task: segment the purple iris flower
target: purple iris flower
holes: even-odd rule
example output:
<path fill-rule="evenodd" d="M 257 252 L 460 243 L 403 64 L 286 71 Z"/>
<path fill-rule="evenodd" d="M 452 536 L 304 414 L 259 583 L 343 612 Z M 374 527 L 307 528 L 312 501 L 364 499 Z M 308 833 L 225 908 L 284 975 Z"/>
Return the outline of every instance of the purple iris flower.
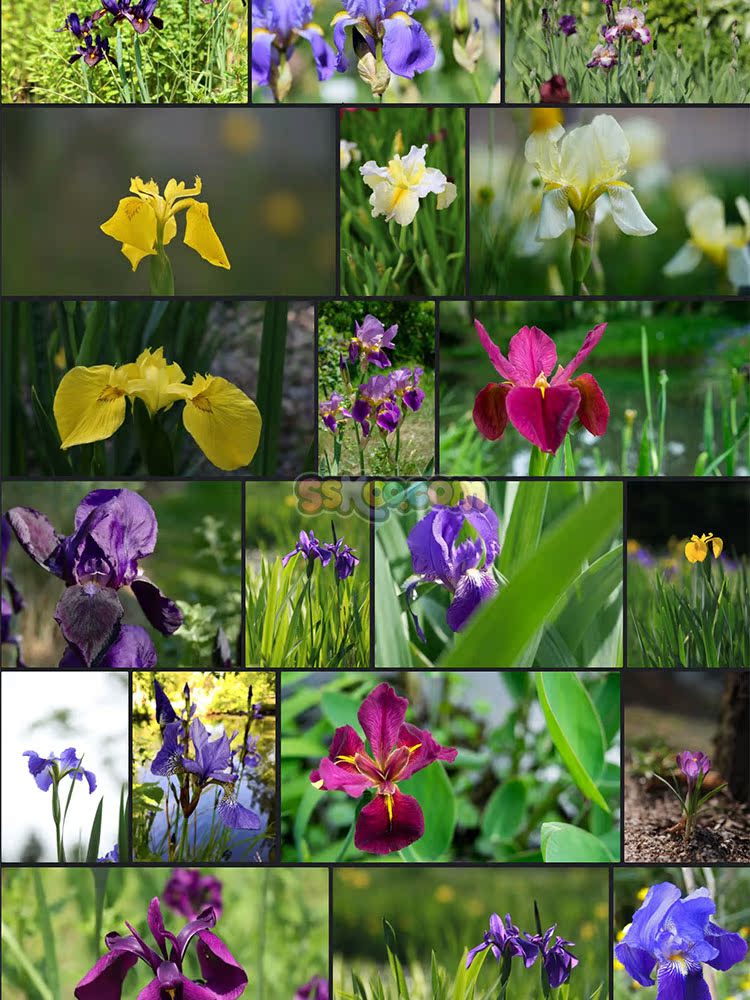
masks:
<path fill-rule="evenodd" d="M 552 925 L 543 935 L 527 935 L 529 941 L 539 950 L 539 954 L 544 967 L 544 974 L 551 988 L 558 988 L 569 979 L 573 968 L 579 964 L 579 960 L 569 949 L 576 945 L 558 936 L 552 941 L 556 925 Z"/>
<path fill-rule="evenodd" d="M 282 562 L 282 566 L 286 566 L 289 561 L 295 556 L 300 554 L 306 559 L 318 559 L 324 567 L 331 561 L 332 553 L 330 546 L 325 543 L 320 542 L 315 536 L 313 530 L 308 533 L 302 530 L 299 535 L 299 539 L 294 549 L 283 557 Z"/>
<path fill-rule="evenodd" d="M 390 374 L 390 385 L 392 393 L 414 412 L 419 410 L 425 398 L 425 392 L 418 386 L 424 372 L 423 368 L 416 366 L 413 371 L 407 368 L 396 370 Z"/>
<path fill-rule="evenodd" d="M 299 987 L 295 992 L 293 1000 L 329 1000 L 330 994 L 329 983 L 326 978 L 319 976 L 313 976 L 307 983 Z"/>
<path fill-rule="evenodd" d="M 368 437 L 371 431 L 373 419 L 383 430 L 389 430 L 388 424 L 393 422 L 393 414 L 387 416 L 383 425 L 377 420 L 382 409 L 389 403 L 394 405 L 391 396 L 391 379 L 389 375 L 373 375 L 365 382 L 360 385 L 357 391 L 357 398 L 351 410 L 352 418 L 361 425 L 363 436 Z M 396 429 L 394 424 L 391 429 Z"/>
<path fill-rule="evenodd" d="M 562 33 L 568 37 L 577 33 L 576 22 L 576 17 L 571 14 L 566 14 L 561 16 L 558 22 L 559 27 Z"/>
<path fill-rule="evenodd" d="M 17 653 L 16 666 L 21 667 L 25 666 L 22 659 L 20 638 L 11 633 L 12 616 L 24 609 L 24 601 L 20 592 L 15 585 L 10 571 L 7 567 L 8 554 L 12 538 L 11 530 L 7 521 L 4 517 L 0 522 L 0 645 L 4 644 L 15 645 Z M 9 597 L 4 596 L 6 590 Z"/>
<path fill-rule="evenodd" d="M 79 40 L 91 32 L 95 18 L 89 17 L 81 19 L 76 12 L 71 12 L 66 18 L 62 27 L 54 30 L 59 32 L 67 30 Z"/>
<path fill-rule="evenodd" d="M 686 750 L 677 754 L 676 761 L 687 780 L 688 788 L 691 791 L 700 777 L 700 779 L 710 771 L 711 765 L 711 760 L 703 752 Z"/>
<path fill-rule="evenodd" d="M 470 967 L 476 955 L 489 948 L 498 962 L 505 956 L 519 957 L 523 960 L 526 967 L 530 967 L 536 959 L 539 949 L 537 944 L 522 937 L 519 928 L 512 923 L 511 914 L 506 914 L 504 923 L 496 912 L 490 916 L 489 930 L 485 932 L 483 941 L 468 952 L 466 960 L 466 968 Z"/>
<path fill-rule="evenodd" d="M 52 753 L 46 758 L 42 757 L 34 751 L 25 751 L 22 756 L 28 757 L 28 768 L 38 787 L 46 793 L 53 784 L 56 784 L 66 776 L 70 776 L 72 780 L 81 780 L 84 776 L 88 784 L 90 794 L 96 790 L 96 778 L 93 772 L 83 769 L 80 765 L 83 758 L 78 758 L 75 748 L 66 748 L 59 757 Z"/>
<path fill-rule="evenodd" d="M 242 765 L 252 768 L 257 767 L 261 762 L 262 758 L 258 748 L 258 738 L 252 735 L 248 735 L 243 748 L 239 752 Z"/>
<path fill-rule="evenodd" d="M 325 425 L 332 433 L 336 433 L 342 418 L 350 417 L 350 413 L 343 408 L 344 398 L 340 393 L 333 392 L 329 400 L 322 401 L 319 405 L 319 413 L 322 420 Z"/>
<path fill-rule="evenodd" d="M 353 27 L 355 51 L 362 43 L 376 59 L 378 49 L 382 44 L 382 58 L 392 74 L 410 79 L 431 68 L 436 58 L 435 49 L 425 29 L 411 16 L 418 6 L 417 0 L 343 0 L 345 9 L 337 13 L 332 20 L 334 43 L 338 52 L 336 67 L 341 73 L 347 69 L 348 63 L 344 52 L 347 26 Z"/>
<path fill-rule="evenodd" d="M 252 709 L 253 719 L 258 720 L 262 719 L 264 716 L 263 703 L 252 703 Z"/>
<path fill-rule="evenodd" d="M 455 632 L 463 628 L 480 604 L 494 596 L 499 588 L 491 568 L 500 551 L 498 518 L 488 504 L 475 496 L 462 498 L 456 506 L 436 505 L 412 528 L 407 539 L 414 571 L 423 581 L 440 583 L 450 591 L 453 597 L 447 612 L 447 624 Z M 465 527 L 472 529 L 476 536 L 458 540 Z M 413 583 L 408 588 L 407 603 L 419 583 Z"/>
<path fill-rule="evenodd" d="M 183 738 L 184 728 L 182 723 L 178 720 L 165 725 L 162 734 L 162 744 L 151 765 L 151 770 L 153 774 L 161 776 L 170 776 L 183 771 Z"/>
<path fill-rule="evenodd" d="M 124 936 L 112 931 L 104 937 L 107 950 L 75 988 L 74 995 L 78 1000 L 121 1000 L 123 980 L 140 958 L 151 968 L 154 978 L 139 994 L 140 1000 L 161 1000 L 166 997 L 182 1000 L 235 1000 L 243 994 L 248 981 L 246 973 L 220 938 L 211 931 L 217 920 L 215 911 L 209 906 L 183 927 L 177 935 L 166 931 L 158 898 L 153 898 L 148 908 L 147 923 L 159 950 L 150 947 L 129 923 L 125 923 L 132 934 Z M 202 978 L 200 983 L 188 978 L 183 969 L 187 951 L 192 939 L 196 939 L 196 950 Z"/>
<path fill-rule="evenodd" d="M 115 844 L 112 849 L 103 856 L 97 859 L 97 863 L 119 863 L 119 848 L 118 844 Z"/>
<path fill-rule="evenodd" d="M 156 708 L 156 719 L 162 731 L 168 724 L 176 721 L 178 717 L 169 699 L 164 692 L 163 688 L 155 677 L 153 683 Z M 189 699 L 189 687 L 186 695 Z"/>
<path fill-rule="evenodd" d="M 178 868 L 173 870 L 162 892 L 163 902 L 173 910 L 189 920 L 194 920 L 198 913 L 210 906 L 214 911 L 218 920 L 222 915 L 222 882 L 212 875 L 204 875 L 197 869 Z"/>
<path fill-rule="evenodd" d="M 402 415 L 401 411 L 397 404 L 391 399 L 387 399 L 383 403 L 377 410 L 376 423 L 379 428 L 387 434 L 392 433 L 398 428 Z"/>
<path fill-rule="evenodd" d="M 323 30 L 313 21 L 313 8 L 309 0 L 254 0 L 252 7 L 252 82 L 256 85 L 269 85 L 273 74 L 279 63 L 282 53 L 288 61 L 292 54 L 297 40 L 303 39 L 310 43 L 319 81 L 327 80 L 334 73 L 334 51 L 323 36 Z"/>
<path fill-rule="evenodd" d="M 664 882 L 651 886 L 642 904 L 635 914 L 624 938 L 615 948 L 615 955 L 632 979 L 645 987 L 654 986 L 653 974 L 656 970 L 657 1000 L 710 1000 L 712 994 L 703 976 L 703 963 L 719 971 L 726 971 L 744 959 L 749 946 L 739 934 L 727 931 L 714 924 L 710 919 L 716 908 L 707 888 L 699 888 L 682 899 L 680 889 L 672 883 Z"/>
<path fill-rule="evenodd" d="M 113 15 L 113 25 L 123 20 L 127 20 L 138 34 L 145 34 L 151 25 L 160 31 L 163 27 L 163 20 L 154 13 L 158 0 L 143 0 L 139 3 L 132 4 L 130 0 L 101 0 L 103 9 Z"/>
<path fill-rule="evenodd" d="M 371 314 L 367 314 L 361 324 L 355 321 L 355 334 L 349 345 L 348 357 L 350 364 L 361 360 L 364 366 L 370 363 L 380 368 L 386 368 L 391 366 L 391 362 L 384 350 L 394 348 L 393 340 L 398 332 L 398 324 L 393 324 L 387 330 L 381 321 Z"/>
<path fill-rule="evenodd" d="M 44 514 L 31 508 L 15 507 L 6 516 L 25 552 L 42 567 L 64 581 L 66 588 L 56 607 L 55 618 L 71 650 L 63 658 L 63 665 L 106 666 L 129 668 L 140 666 L 147 669 L 155 665 L 156 653 L 145 629 L 120 625 L 124 610 L 116 592 L 123 587 L 130 587 L 150 625 L 165 635 L 173 634 L 183 623 L 182 611 L 139 569 L 139 561 L 153 553 L 159 529 L 153 509 L 138 493 L 125 489 L 97 489 L 88 494 L 79 504 L 75 513 L 73 534 L 61 536 Z"/>
<path fill-rule="evenodd" d="M 350 576 L 360 561 L 355 554 L 353 549 L 341 539 L 338 539 L 334 548 L 335 570 L 338 579 L 343 580 Z"/>

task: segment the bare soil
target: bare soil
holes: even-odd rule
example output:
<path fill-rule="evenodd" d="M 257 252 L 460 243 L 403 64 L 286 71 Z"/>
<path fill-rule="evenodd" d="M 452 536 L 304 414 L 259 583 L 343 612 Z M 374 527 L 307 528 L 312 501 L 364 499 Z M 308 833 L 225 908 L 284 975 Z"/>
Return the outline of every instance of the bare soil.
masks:
<path fill-rule="evenodd" d="M 685 845 L 681 831 L 667 832 L 680 820 L 680 804 L 676 797 L 659 783 L 626 772 L 624 795 L 624 861 L 629 862 L 671 864 L 712 864 L 726 862 L 750 862 L 750 809 L 733 800 L 726 790 L 719 792 L 711 804 L 701 815 L 691 842 Z"/>

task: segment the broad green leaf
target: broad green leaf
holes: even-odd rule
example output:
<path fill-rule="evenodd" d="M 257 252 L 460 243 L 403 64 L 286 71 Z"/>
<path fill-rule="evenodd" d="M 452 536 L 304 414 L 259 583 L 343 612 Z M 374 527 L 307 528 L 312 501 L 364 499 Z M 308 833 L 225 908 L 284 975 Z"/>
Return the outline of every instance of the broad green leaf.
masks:
<path fill-rule="evenodd" d="M 501 573 L 508 578 L 535 552 L 541 536 L 549 488 L 549 483 L 524 480 L 519 484 L 515 494 L 512 511 L 505 533 L 499 563 Z"/>
<path fill-rule="evenodd" d="M 495 843 L 513 839 L 522 824 L 526 807 L 526 787 L 523 781 L 519 779 L 512 779 L 499 786 L 491 795 L 485 808 L 482 823 L 482 833 Z"/>
<path fill-rule="evenodd" d="M 584 830 L 566 823 L 551 822 L 541 825 L 541 848 L 544 861 L 548 863 L 587 862 L 613 862 L 614 858 L 601 840 Z"/>
<path fill-rule="evenodd" d="M 593 699 L 604 729 L 606 743 L 609 747 L 620 728 L 620 674 L 613 672 L 609 672 L 593 693 Z"/>
<path fill-rule="evenodd" d="M 334 728 L 338 728 L 348 725 L 356 728 L 358 724 L 357 713 L 359 706 L 359 702 L 345 694 L 335 691 L 325 691 L 321 697 L 321 707 L 324 714 Z"/>
<path fill-rule="evenodd" d="M 622 528 L 622 490 L 620 484 L 605 483 L 593 486 L 590 501 L 575 504 L 544 533 L 537 547 L 495 599 L 480 608 L 465 631 L 458 635 L 453 645 L 441 659 L 440 667 L 464 667 L 469 666 L 508 667 L 529 665 L 520 662 L 522 654 L 538 631 L 551 621 L 552 611 L 579 574 L 583 563 L 597 554 Z"/>
<path fill-rule="evenodd" d="M 321 743 L 311 736 L 304 736 L 300 737 L 283 738 L 281 748 L 282 758 L 297 757 L 305 758 L 310 757 L 319 757 L 325 755 L 325 751 Z"/>
<path fill-rule="evenodd" d="M 535 676 L 538 695 L 553 742 L 571 777 L 582 793 L 606 811 L 611 811 L 596 784 L 603 771 L 606 746 L 603 726 L 589 695 L 579 678 L 572 672 L 538 672 Z"/>
<path fill-rule="evenodd" d="M 412 849 L 421 861 L 436 860 L 446 852 L 451 845 L 456 821 L 456 805 L 452 786 L 441 763 L 435 762 L 417 773 L 399 786 L 402 791 L 417 798 L 424 812 L 425 831 L 423 837 L 412 845 Z"/>

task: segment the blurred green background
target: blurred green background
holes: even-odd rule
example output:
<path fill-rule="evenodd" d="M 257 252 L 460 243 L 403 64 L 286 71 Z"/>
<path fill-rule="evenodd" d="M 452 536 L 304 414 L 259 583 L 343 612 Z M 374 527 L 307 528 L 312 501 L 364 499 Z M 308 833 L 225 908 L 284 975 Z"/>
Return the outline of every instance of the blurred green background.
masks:
<path fill-rule="evenodd" d="M 4 482 L 2 490 L 2 512 L 16 506 L 29 506 L 44 513 L 59 533 L 72 534 L 74 512 L 79 502 L 94 488 L 126 488 L 140 493 L 152 506 L 159 526 L 155 553 L 140 562 L 141 569 L 170 598 L 180 604 L 186 622 L 173 636 L 163 636 L 149 625 L 134 598 L 124 589 L 117 593 L 125 609 L 124 623 L 144 625 L 155 644 L 161 668 L 209 665 L 217 628 L 222 627 L 228 636 L 234 662 L 238 662 L 236 647 L 239 632 L 241 544 L 240 485 L 227 482 L 107 482 L 85 483 Z M 64 590 L 63 582 L 43 569 L 27 556 L 14 538 L 10 546 L 9 566 L 26 602 L 26 607 L 14 620 L 14 629 L 22 636 L 25 656 L 29 666 L 57 666 L 65 644 L 54 618 L 54 609 Z"/>
<path fill-rule="evenodd" d="M 203 191 L 199 199 L 209 205 L 211 219 L 233 267 L 228 271 L 211 265 L 183 243 L 184 219 L 178 219 L 178 233 L 169 248 L 177 295 L 331 295 L 335 289 L 335 148 L 333 115 L 326 110 L 264 109 L 139 108 L 37 109 L 32 116 L 19 108 L 4 109 L 2 199 L 15 209 L 3 214 L 3 290 L 6 295 L 137 296 L 149 293 L 147 261 L 133 273 L 117 242 L 98 229 L 115 212 L 119 200 L 129 196 L 130 177 L 154 178 L 162 189 L 171 177 L 191 183 L 195 174 L 202 177 Z"/>
<path fill-rule="evenodd" d="M 13 949 L 5 939 L 2 955 L 3 996 L 11 1000 L 25 1000 L 42 995 L 33 987 L 24 966 L 34 971 L 50 986 L 50 1000 L 69 1000 L 75 986 L 105 951 L 103 935 L 111 931 L 127 935 L 126 920 L 153 946 L 145 919 L 150 899 L 161 895 L 172 869 L 156 868 L 108 869 L 100 933 L 95 930 L 94 878 L 86 869 L 7 870 L 3 872 L 3 919 L 15 942 Z M 288 870 L 223 868 L 202 868 L 200 873 L 213 875 L 222 882 L 223 913 L 214 930 L 249 975 L 244 997 L 256 1000 L 290 1000 L 296 989 L 315 975 L 328 976 L 328 872 L 322 869 Z M 126 979 L 124 996 L 131 997 L 152 978 L 145 962 L 139 962 Z M 177 933 L 187 921 L 161 903 L 167 930 Z M 193 943 L 185 966 L 196 979 L 199 973 Z"/>
<path fill-rule="evenodd" d="M 400 958 L 422 965 L 429 983 L 430 954 L 434 950 L 438 962 L 452 974 L 464 950 L 480 943 L 492 912 L 509 913 L 519 928 L 535 934 L 533 903 L 537 900 L 544 929 L 556 922 L 559 935 L 575 943 L 574 953 L 581 959 L 571 978 L 572 996 L 587 997 L 608 977 L 608 873 L 606 868 L 524 869 L 464 869 L 432 867 L 406 868 L 336 869 L 333 884 L 335 985 L 350 989 L 352 970 L 362 977 L 387 966 L 382 927 L 383 918 L 389 920 L 398 937 Z M 524 971 L 519 964 L 513 975 L 509 993 L 514 997 L 538 997 L 539 988 L 538 969 Z M 480 987 L 489 988 L 497 978 L 497 966 L 489 958 L 480 974 Z"/>
<path fill-rule="evenodd" d="M 709 391 L 713 397 L 712 411 L 719 435 L 722 427 L 718 404 L 736 394 L 739 415 L 747 407 L 750 394 L 747 380 L 739 376 L 736 393 L 731 372 L 750 362 L 750 303 L 743 301 L 705 302 L 595 302 L 583 300 L 559 302 L 445 302 L 440 309 L 441 383 L 440 471 L 447 475 L 527 475 L 532 445 L 510 425 L 500 441 L 487 441 L 476 428 L 471 415 L 476 395 L 486 384 L 502 380 L 483 349 L 473 324 L 478 318 L 506 357 L 511 337 L 523 326 L 538 326 L 556 342 L 559 363 L 567 364 L 579 349 L 588 330 L 601 322 L 609 324 L 603 338 L 576 373 L 592 372 L 611 406 L 607 434 L 595 439 L 582 428 L 572 432 L 577 472 L 584 475 L 621 474 L 623 434 L 626 410 L 636 410 L 635 426 L 627 456 L 630 470 L 636 469 L 646 405 L 642 373 L 641 330 L 647 331 L 652 397 L 657 393 L 659 372 L 667 371 L 666 464 L 669 474 L 691 475 L 704 443 L 704 409 Z M 747 449 L 738 448 L 735 474 L 748 475 Z"/>

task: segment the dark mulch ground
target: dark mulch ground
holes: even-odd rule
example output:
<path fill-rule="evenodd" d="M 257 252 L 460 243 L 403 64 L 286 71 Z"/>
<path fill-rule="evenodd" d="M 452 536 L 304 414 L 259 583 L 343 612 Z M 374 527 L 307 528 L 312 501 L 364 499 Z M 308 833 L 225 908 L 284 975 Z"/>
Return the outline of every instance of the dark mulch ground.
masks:
<path fill-rule="evenodd" d="M 684 844 L 681 832 L 667 832 L 680 818 L 680 802 L 665 788 L 651 787 L 643 777 L 628 775 L 625 780 L 624 827 L 624 860 L 628 862 L 676 864 L 711 864 L 725 862 L 750 862 L 750 810 L 734 801 L 726 792 L 719 792 L 714 803 L 702 813 L 690 844 Z M 651 784 L 658 785 L 655 779 Z"/>

